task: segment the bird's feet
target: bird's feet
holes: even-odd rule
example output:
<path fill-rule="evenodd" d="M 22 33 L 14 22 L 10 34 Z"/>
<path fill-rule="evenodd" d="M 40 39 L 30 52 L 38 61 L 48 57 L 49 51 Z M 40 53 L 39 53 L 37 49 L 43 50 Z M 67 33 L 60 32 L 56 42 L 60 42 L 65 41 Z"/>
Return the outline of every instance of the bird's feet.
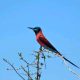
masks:
<path fill-rule="evenodd" d="M 39 51 L 43 51 L 42 48 L 42 46 L 40 46 Z"/>

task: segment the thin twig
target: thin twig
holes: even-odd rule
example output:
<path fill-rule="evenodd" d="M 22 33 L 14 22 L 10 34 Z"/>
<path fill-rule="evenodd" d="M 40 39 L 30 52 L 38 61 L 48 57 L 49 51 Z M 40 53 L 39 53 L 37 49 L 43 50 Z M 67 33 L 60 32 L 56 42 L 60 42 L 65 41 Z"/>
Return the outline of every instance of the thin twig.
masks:
<path fill-rule="evenodd" d="M 22 65 L 21 67 L 26 74 L 29 78 L 29 80 L 33 80 L 31 76 L 27 70 L 25 70 L 25 69 Z"/>
<path fill-rule="evenodd" d="M 76 72 L 71 69 L 68 65 L 66 61 L 64 59 L 64 63 L 68 69 L 70 71 L 80 79 L 80 75 Z"/>
<path fill-rule="evenodd" d="M 40 73 L 40 65 L 39 67 L 40 63 L 40 52 L 38 52 L 37 57 L 38 57 L 37 60 L 37 80 L 40 80 L 41 75 L 40 77 L 41 74 Z"/>
<path fill-rule="evenodd" d="M 6 63 L 10 65 L 17 74 L 22 80 L 25 80 L 17 71 L 13 65 L 8 61 L 5 59 L 3 59 Z"/>
<path fill-rule="evenodd" d="M 62 56 L 58 55 L 56 55 L 62 59 L 65 65 L 68 69 L 68 70 L 78 77 L 80 80 L 80 75 L 71 68 L 69 66 L 67 63 L 66 59 L 65 61 L 64 58 Z"/>

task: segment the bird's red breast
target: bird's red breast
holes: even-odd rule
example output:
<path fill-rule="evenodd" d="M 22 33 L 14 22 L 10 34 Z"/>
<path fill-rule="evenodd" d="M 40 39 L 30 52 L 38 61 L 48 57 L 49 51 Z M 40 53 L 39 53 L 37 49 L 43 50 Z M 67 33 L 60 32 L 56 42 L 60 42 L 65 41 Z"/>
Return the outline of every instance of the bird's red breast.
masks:
<path fill-rule="evenodd" d="M 46 39 L 42 32 L 43 31 L 39 31 L 37 35 L 36 34 L 36 39 L 39 44 L 43 47 L 49 50 L 54 52 L 59 53 L 55 47 Z"/>
<path fill-rule="evenodd" d="M 44 46 L 45 45 L 40 39 L 41 36 L 43 39 L 45 38 L 41 30 L 36 36 L 36 39 L 41 46 Z"/>

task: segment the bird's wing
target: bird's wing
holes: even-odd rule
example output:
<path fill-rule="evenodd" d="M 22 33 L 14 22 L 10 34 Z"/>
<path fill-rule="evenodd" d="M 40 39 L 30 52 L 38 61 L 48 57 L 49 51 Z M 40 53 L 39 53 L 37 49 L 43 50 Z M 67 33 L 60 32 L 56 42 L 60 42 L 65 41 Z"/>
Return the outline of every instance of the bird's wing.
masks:
<path fill-rule="evenodd" d="M 44 37 L 42 36 L 40 36 L 39 39 L 45 46 L 51 49 L 52 49 L 53 52 L 58 52 L 56 48 Z"/>
<path fill-rule="evenodd" d="M 64 61 L 65 60 L 74 66 L 80 69 L 80 67 L 79 67 L 69 60 L 63 56 L 62 55 L 62 53 L 61 55 L 53 45 L 52 47 L 52 45 L 45 37 L 41 36 L 40 35 L 39 40 L 43 43 L 44 43 L 47 47 L 52 49 L 54 53 L 55 52 L 56 53 L 63 57 Z"/>

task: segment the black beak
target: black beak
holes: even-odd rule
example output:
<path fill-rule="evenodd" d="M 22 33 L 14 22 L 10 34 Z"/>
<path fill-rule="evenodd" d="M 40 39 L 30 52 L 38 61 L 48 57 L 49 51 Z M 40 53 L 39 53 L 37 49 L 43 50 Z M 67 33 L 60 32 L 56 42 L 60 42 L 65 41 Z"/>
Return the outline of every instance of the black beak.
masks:
<path fill-rule="evenodd" d="M 28 28 L 33 30 L 35 28 L 29 27 Z"/>

